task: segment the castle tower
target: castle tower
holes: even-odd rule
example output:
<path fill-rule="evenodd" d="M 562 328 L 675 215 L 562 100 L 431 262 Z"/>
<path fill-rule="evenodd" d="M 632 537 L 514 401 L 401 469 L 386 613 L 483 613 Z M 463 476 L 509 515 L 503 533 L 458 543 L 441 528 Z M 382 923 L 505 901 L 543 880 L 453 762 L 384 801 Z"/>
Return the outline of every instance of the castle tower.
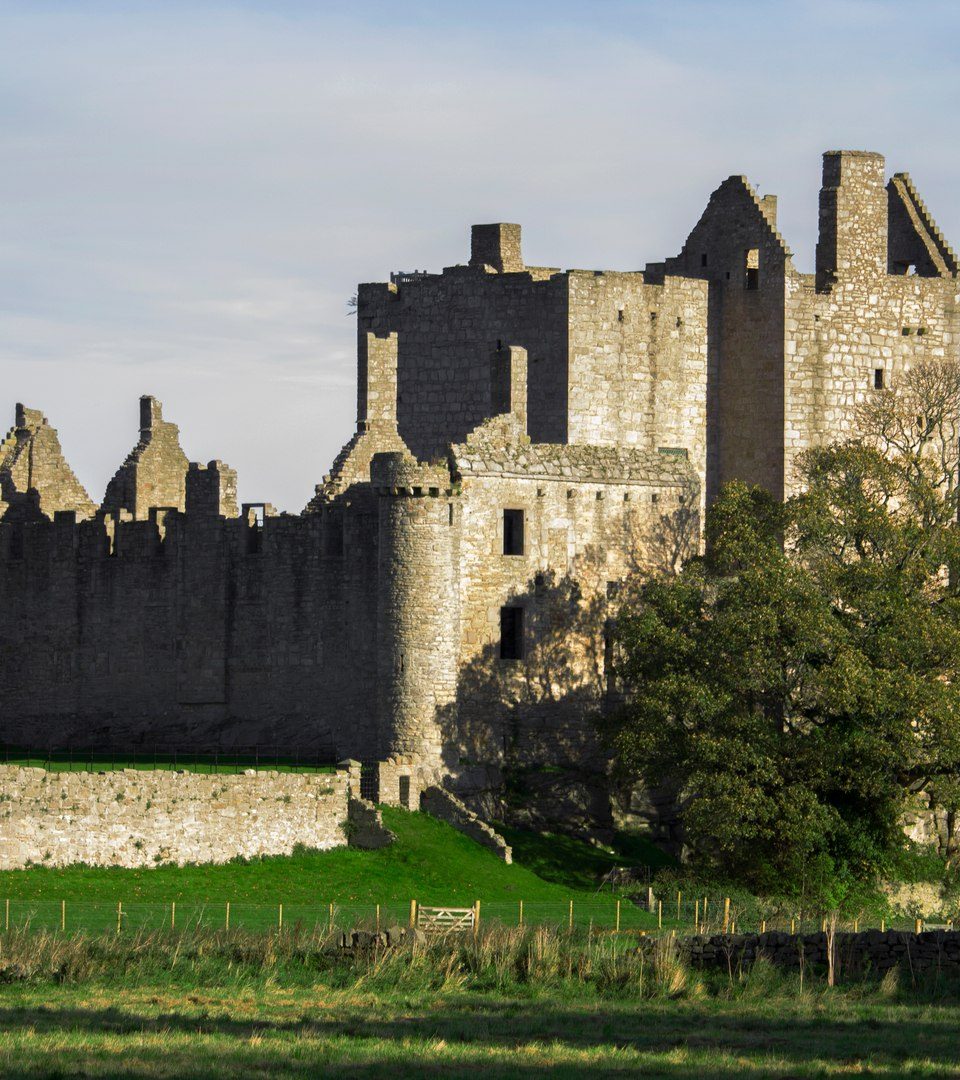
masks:
<path fill-rule="evenodd" d="M 864 151 L 830 151 L 823 154 L 822 186 L 819 201 L 819 236 L 816 251 L 816 275 L 818 289 L 830 287 L 833 283 L 854 277 L 877 278 L 887 274 L 888 197 L 884 177 L 885 160 L 881 154 Z"/>
<path fill-rule="evenodd" d="M 446 466 L 426 466 L 401 453 L 386 453 L 374 457 L 371 480 L 379 495 L 377 646 L 378 658 L 377 685 L 381 759 L 411 757 L 428 765 L 439 765 L 445 723 L 452 723 L 456 702 L 459 642 L 459 510 Z"/>

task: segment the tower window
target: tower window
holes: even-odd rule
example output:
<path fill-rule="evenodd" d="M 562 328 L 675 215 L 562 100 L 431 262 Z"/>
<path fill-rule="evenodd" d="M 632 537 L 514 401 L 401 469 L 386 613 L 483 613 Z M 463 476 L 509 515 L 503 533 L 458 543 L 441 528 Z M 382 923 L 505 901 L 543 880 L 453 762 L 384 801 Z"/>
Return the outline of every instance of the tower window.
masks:
<path fill-rule="evenodd" d="M 706 252 L 701 255 L 701 267 L 706 268 L 708 265 L 708 256 Z"/>
<path fill-rule="evenodd" d="M 514 606 L 503 606 L 500 611 L 500 660 L 520 660 L 523 656 L 523 608 Z"/>
<path fill-rule="evenodd" d="M 745 289 L 749 291 L 756 291 L 759 287 L 759 249 L 755 248 L 746 250 L 745 255 L 745 277 L 744 281 Z"/>
<path fill-rule="evenodd" d="M 874 382 L 873 380 L 874 389 L 879 390 L 884 388 L 884 370 L 880 368 L 874 370 Z"/>
<path fill-rule="evenodd" d="M 520 509 L 504 509 L 503 514 L 503 554 L 510 556 L 522 556 L 524 552 L 524 511 Z"/>

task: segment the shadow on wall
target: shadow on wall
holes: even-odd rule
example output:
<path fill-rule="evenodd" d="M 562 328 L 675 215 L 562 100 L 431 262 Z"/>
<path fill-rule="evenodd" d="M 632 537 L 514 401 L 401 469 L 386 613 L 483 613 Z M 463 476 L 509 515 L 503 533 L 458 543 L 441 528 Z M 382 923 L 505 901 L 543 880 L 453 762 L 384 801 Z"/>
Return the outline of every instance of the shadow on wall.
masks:
<path fill-rule="evenodd" d="M 697 552 L 701 525 L 695 499 L 659 516 L 653 525 L 639 534 L 622 525 L 622 535 L 609 534 L 607 546 L 590 545 L 577 557 L 569 572 L 541 571 L 503 602 L 523 611 L 523 650 L 521 659 L 503 659 L 499 634 L 461 668 L 455 705 L 442 712 L 439 721 L 454 789 L 480 814 L 522 825 L 549 825 L 579 835 L 612 829 L 609 776 L 610 759 L 595 732 L 595 717 L 623 702 L 614 674 L 614 627 L 618 612 L 632 601 L 646 580 L 676 574 L 685 558 Z M 609 551 L 617 553 L 617 563 L 608 562 Z"/>

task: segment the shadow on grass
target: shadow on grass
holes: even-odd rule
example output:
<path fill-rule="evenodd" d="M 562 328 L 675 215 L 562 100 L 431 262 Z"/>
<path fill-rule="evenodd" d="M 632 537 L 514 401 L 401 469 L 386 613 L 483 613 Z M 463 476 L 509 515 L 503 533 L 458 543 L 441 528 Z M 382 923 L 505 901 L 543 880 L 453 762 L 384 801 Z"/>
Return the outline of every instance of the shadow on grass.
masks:
<path fill-rule="evenodd" d="M 841 1006 L 842 1018 L 789 1016 L 789 1001 L 781 1009 L 745 1002 L 706 1003 L 622 1002 L 598 1008 L 595 1001 L 578 1010 L 541 1002 L 465 998 L 422 1010 L 387 1005 L 360 1010 L 356 1006 L 340 1008 L 334 1016 L 301 1012 L 288 1020 L 231 1018 L 190 1007 L 149 1016 L 119 1007 L 0 1007 L 0 1058 L 6 1057 L 11 1043 L 28 1036 L 34 1051 L 6 1064 L 3 1077 L 81 1075 L 142 1077 L 183 1076 L 277 1075 L 324 1064 L 345 1075 L 415 1075 L 417 1070 L 448 1074 L 466 1065 L 483 1066 L 488 1076 L 541 1076 L 551 1051 L 559 1057 L 550 1075 L 576 1075 L 573 1063 L 562 1059 L 571 1053 L 590 1053 L 589 1075 L 613 1075 L 650 1062 L 656 1075 L 687 1080 L 695 1077 L 763 1074 L 775 1063 L 775 1075 L 820 1075 L 821 1067 L 855 1069 L 862 1063 L 885 1071 L 921 1061 L 920 1075 L 957 1075 L 958 1052 L 954 1019 L 944 1010 L 942 1020 L 915 1017 L 904 1007 L 891 1007 L 876 1017 Z M 130 1056 L 114 1074 L 98 1046 L 101 1039 L 124 1057 L 123 1036 L 130 1036 Z M 187 1059 L 177 1040 L 185 1037 L 198 1040 Z M 149 1045 L 150 1036 L 174 1041 L 169 1050 Z M 534 1061 L 526 1048 L 539 1043 L 540 1057 Z M 57 1069 L 57 1055 L 68 1053 L 70 1060 Z M 67 1035 L 78 1043 L 75 1051 L 66 1051 Z M 449 1062 L 441 1056 L 449 1046 L 457 1049 Z"/>

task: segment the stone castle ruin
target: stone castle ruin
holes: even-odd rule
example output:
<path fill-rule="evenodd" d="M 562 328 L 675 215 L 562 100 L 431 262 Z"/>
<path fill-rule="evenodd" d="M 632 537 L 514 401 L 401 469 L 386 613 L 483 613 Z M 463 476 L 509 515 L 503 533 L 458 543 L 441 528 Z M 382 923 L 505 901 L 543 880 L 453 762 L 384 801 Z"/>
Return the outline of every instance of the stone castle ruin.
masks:
<path fill-rule="evenodd" d="M 852 433 L 856 403 L 892 387 L 905 366 L 959 351 L 958 262 L 906 173 L 887 178 L 879 154 L 838 150 L 824 155 L 815 274 L 801 274 L 777 228 L 777 204 L 737 175 L 721 183 L 677 256 L 632 273 L 526 266 L 518 224 L 474 225 L 469 263 L 358 287 L 358 427 L 302 514 L 277 514 L 269 504 L 237 504 L 236 473 L 222 462 L 189 463 L 155 399 L 141 399 L 139 439 L 97 506 L 77 482 L 44 415 L 20 406 L 0 453 L 0 741 L 14 745 L 214 750 L 262 743 L 378 763 L 382 799 L 408 799 L 411 785 L 441 779 L 467 793 L 518 790 L 540 770 L 605 769 L 590 718 L 618 697 L 610 670 L 610 622 L 632 580 L 674 569 L 699 544 L 703 509 L 724 482 L 737 477 L 785 497 L 794 489 L 793 460 L 802 449 Z"/>

